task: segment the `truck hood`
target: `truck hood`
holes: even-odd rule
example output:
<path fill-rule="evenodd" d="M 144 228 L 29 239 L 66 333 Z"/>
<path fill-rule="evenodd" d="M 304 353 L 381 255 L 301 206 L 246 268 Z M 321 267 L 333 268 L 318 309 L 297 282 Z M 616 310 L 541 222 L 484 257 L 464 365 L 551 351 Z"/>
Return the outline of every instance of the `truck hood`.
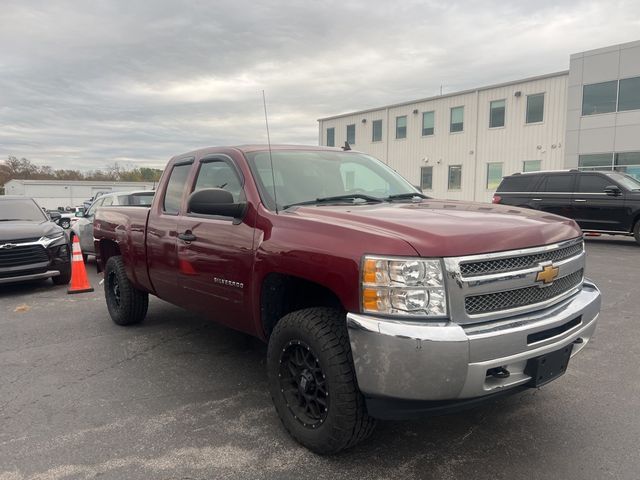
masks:
<path fill-rule="evenodd" d="M 435 200 L 430 199 L 417 203 L 387 203 L 367 205 L 342 205 L 302 206 L 292 210 L 291 214 L 322 223 L 338 224 L 347 229 L 356 229 L 360 231 L 374 231 L 379 234 L 401 238 L 410 244 L 420 256 L 446 257 L 477 254 L 532 247 L 553 243 L 578 237 L 583 233 L 574 221 L 563 217 L 538 211 L 493 204 Z"/>
<path fill-rule="evenodd" d="M 0 223 L 0 244 L 9 243 L 15 243 L 17 239 L 22 241 L 31 240 L 37 240 L 43 236 L 50 235 L 57 232 L 62 231 L 62 228 L 49 221 L 38 222 L 28 221 L 4 221 Z"/>

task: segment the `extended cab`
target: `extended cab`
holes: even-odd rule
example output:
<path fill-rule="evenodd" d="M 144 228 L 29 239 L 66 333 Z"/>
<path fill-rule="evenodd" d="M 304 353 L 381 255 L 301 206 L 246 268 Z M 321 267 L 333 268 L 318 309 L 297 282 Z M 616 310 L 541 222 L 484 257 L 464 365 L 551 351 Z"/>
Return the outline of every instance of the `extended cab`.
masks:
<path fill-rule="evenodd" d="M 149 293 L 269 342 L 267 368 L 272 399 L 285 428 L 302 444 L 319 453 L 337 452 L 367 437 L 378 419 L 402 418 L 465 407 L 554 380 L 566 371 L 570 358 L 586 346 L 594 332 L 600 308 L 600 294 L 595 285 L 584 278 L 585 254 L 581 231 L 573 220 L 537 211 L 497 205 L 429 199 L 382 162 L 361 153 L 321 147 L 249 146 L 202 149 L 172 158 L 166 168 L 150 208 L 99 208 L 93 225 L 99 268 L 104 268 L 106 301 L 111 318 L 121 326 L 141 322 L 146 315 Z"/>

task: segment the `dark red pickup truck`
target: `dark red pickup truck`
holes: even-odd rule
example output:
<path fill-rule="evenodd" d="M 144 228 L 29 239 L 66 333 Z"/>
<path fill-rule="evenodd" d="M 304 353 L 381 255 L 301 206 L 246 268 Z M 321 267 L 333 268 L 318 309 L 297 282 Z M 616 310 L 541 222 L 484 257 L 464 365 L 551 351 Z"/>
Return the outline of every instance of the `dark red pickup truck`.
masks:
<path fill-rule="evenodd" d="M 358 152 L 316 147 L 245 146 L 199 150 L 175 157 L 168 164 L 150 209 L 122 207 L 98 209 L 94 226 L 95 244 L 100 268 L 104 269 L 106 302 L 112 319 L 121 326 L 136 323 L 144 319 L 150 294 L 267 341 L 269 382 L 274 405 L 286 429 L 302 444 L 319 453 L 332 453 L 351 446 L 370 435 L 377 419 L 405 418 L 468 407 L 503 394 L 543 385 L 563 374 L 571 357 L 584 348 L 594 332 L 600 307 L 599 289 L 584 278 L 585 254 L 581 231 L 572 220 L 545 213 L 497 205 L 429 199 L 381 161 Z"/>

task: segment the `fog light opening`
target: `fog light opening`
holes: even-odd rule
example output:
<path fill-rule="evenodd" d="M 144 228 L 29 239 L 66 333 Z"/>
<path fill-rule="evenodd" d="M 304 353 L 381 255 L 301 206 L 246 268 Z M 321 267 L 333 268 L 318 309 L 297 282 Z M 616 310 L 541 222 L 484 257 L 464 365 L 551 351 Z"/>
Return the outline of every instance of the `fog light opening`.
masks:
<path fill-rule="evenodd" d="M 510 373 L 506 368 L 502 367 L 496 367 L 488 370 L 486 376 L 500 379 L 504 379 L 508 378 L 511 374 Z"/>

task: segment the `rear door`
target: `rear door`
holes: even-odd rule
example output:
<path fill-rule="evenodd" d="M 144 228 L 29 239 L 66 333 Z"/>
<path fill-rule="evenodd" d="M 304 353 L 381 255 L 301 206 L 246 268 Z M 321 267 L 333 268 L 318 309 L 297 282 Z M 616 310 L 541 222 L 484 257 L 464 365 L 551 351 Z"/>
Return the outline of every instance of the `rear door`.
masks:
<path fill-rule="evenodd" d="M 570 218 L 574 218 L 573 202 L 572 204 L 575 179 L 575 174 L 571 172 L 559 172 L 544 175 L 537 187 L 538 192 L 533 192 L 532 202 L 537 209 Z"/>
<path fill-rule="evenodd" d="M 241 330 L 251 331 L 249 304 L 246 300 L 249 294 L 253 268 L 253 251 L 254 227 L 247 224 L 247 218 L 241 221 L 228 217 L 194 214 L 187 211 L 179 217 L 178 258 L 178 281 L 182 289 L 184 298 L 191 306 L 209 315 L 219 322 Z M 232 193 L 235 203 L 246 202 L 243 176 L 232 158 L 225 155 L 218 154 L 203 158 L 198 165 L 198 169 L 191 192 L 206 188 L 222 188 Z"/>
<path fill-rule="evenodd" d="M 155 203 L 149 216 L 146 239 L 149 274 L 153 287 L 160 298 L 179 305 L 185 305 L 181 289 L 178 286 L 177 274 L 178 270 L 177 247 L 178 221 L 187 191 L 187 186 L 194 160 L 193 157 L 179 160 L 172 165 L 167 182 L 164 182 L 162 190 L 157 193 L 162 197 L 160 201 Z"/>
<path fill-rule="evenodd" d="M 577 175 L 576 191 L 573 200 L 573 217 L 584 230 L 617 231 L 623 231 L 628 230 L 627 226 L 628 222 L 625 206 L 625 191 L 619 196 L 609 196 L 604 191 L 605 187 L 614 184 L 611 179 L 596 173 L 582 173 Z"/>

